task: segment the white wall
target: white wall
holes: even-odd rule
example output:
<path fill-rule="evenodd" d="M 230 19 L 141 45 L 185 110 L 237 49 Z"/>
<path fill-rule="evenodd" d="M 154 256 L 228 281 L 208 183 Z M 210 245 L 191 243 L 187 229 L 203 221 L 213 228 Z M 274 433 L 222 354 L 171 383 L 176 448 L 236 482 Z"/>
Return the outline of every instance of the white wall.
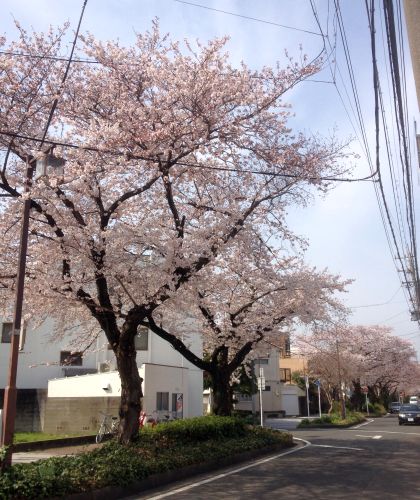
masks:
<path fill-rule="evenodd" d="M 48 380 L 56 378 L 62 378 L 64 374 L 63 368 L 60 364 L 60 350 L 73 350 L 68 347 L 70 339 L 53 340 L 50 335 L 53 327 L 53 320 L 48 320 L 40 327 L 34 330 L 28 325 L 24 350 L 19 353 L 17 383 L 17 388 L 47 388 Z M 166 342 L 149 331 L 148 351 L 137 351 L 137 365 L 140 366 L 145 363 L 151 363 L 191 368 L 197 372 L 197 376 L 202 378 L 201 371 L 188 362 Z M 96 343 L 98 351 L 84 356 L 82 366 L 67 367 L 74 369 L 96 369 L 99 363 L 108 362 L 111 369 L 116 369 L 116 361 L 112 350 L 108 350 L 105 334 L 101 334 Z M 4 388 L 7 384 L 7 379 L 10 351 L 10 343 L 0 343 L 0 388 Z M 201 357 L 202 343 L 199 333 L 194 333 L 187 337 L 193 351 Z"/>
<path fill-rule="evenodd" d="M 48 397 L 119 397 L 121 390 L 120 378 L 118 372 L 113 371 L 106 373 L 90 374 L 79 376 L 61 378 L 53 379 L 48 382 Z"/>
<path fill-rule="evenodd" d="M 139 370 L 139 374 L 144 379 L 143 386 L 144 396 L 143 401 L 144 412 L 152 414 L 157 408 L 157 392 L 169 392 L 169 411 L 171 411 L 172 399 L 172 394 L 183 394 L 183 417 L 189 417 L 202 415 L 202 372 L 196 369 L 194 373 L 187 368 L 154 364 L 144 364 Z M 122 389 L 118 372 L 113 371 L 106 373 L 90 374 L 77 377 L 70 377 L 52 380 L 48 382 L 48 397 L 119 397 Z"/>
<path fill-rule="evenodd" d="M 23 351 L 19 352 L 18 360 L 17 387 L 22 389 L 35 388 L 39 389 L 47 387 L 47 381 L 52 378 L 63 376 L 63 368 L 60 363 L 60 350 L 68 350 L 68 337 L 65 341 L 57 342 L 53 342 L 50 336 L 52 329 L 52 321 L 48 320 L 40 327 L 34 330 L 28 325 L 26 336 L 26 340 Z M 10 349 L 10 343 L 0 343 L 0 388 L 4 388 L 7 384 L 7 378 L 9 365 Z M 83 359 L 83 366 L 79 368 L 96 368 L 96 358 L 95 354 L 91 354 Z M 0 329 L 2 325 L 0 322 Z"/>
<path fill-rule="evenodd" d="M 189 382 L 188 368 L 173 367 L 165 365 L 147 364 L 144 367 L 144 381 L 143 385 L 144 389 L 144 397 L 143 402 L 145 413 L 154 413 L 157 409 L 157 392 L 169 392 L 169 413 L 172 409 L 172 394 L 183 394 L 183 418 L 192 416 L 190 409 L 190 397 L 188 388 Z M 194 398 L 197 399 L 197 394 Z"/>
<path fill-rule="evenodd" d="M 60 351 L 73 349 L 68 348 L 69 338 L 53 341 L 50 336 L 53 326 L 51 319 L 37 329 L 27 328 L 26 340 L 24 350 L 19 353 L 17 381 L 17 389 L 48 388 L 49 397 L 99 397 L 120 395 L 120 382 L 118 373 L 114 371 L 64 378 L 64 367 L 60 366 Z M 184 415 L 193 416 L 202 415 L 202 400 L 203 378 L 202 372 L 186 360 L 166 342 L 149 331 L 148 351 L 137 351 L 137 363 L 140 368 L 141 376 L 145 379 L 144 392 L 149 401 L 147 411 L 156 410 L 156 392 L 184 393 Z M 107 341 L 103 333 L 96 342 L 97 351 L 85 356 L 82 366 L 67 367 L 75 370 L 82 369 L 96 369 L 100 363 L 108 362 L 111 370 L 116 368 L 115 356 L 112 351 L 107 349 Z M 10 349 L 10 343 L 0 343 L 0 388 L 4 388 L 7 384 Z M 197 355 L 201 356 L 202 344 L 200 335 L 194 332 L 194 324 L 189 322 L 189 333 L 185 334 L 184 340 Z M 150 375 L 146 378 L 144 371 L 144 364 L 156 365 L 156 368 L 148 368 Z M 110 384 L 110 388 L 106 392 L 103 388 Z"/>
<path fill-rule="evenodd" d="M 288 416 L 295 416 L 299 415 L 299 402 L 298 397 L 306 394 L 298 386 L 294 385 L 283 385 L 281 392 L 281 402 L 282 408 Z"/>

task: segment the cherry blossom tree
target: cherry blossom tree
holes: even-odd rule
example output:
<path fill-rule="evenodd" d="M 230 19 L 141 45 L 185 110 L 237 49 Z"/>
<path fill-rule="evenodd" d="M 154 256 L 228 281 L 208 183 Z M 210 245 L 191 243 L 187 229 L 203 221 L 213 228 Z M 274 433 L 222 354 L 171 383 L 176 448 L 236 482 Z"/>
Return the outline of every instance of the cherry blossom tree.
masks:
<path fill-rule="evenodd" d="M 325 323 L 345 311 L 334 294 L 343 291 L 347 283 L 332 275 L 304 266 L 300 258 L 276 258 L 266 245 L 258 240 L 253 243 L 248 242 L 247 246 L 237 245 L 197 274 L 183 290 L 182 296 L 176 296 L 148 316 L 147 326 L 167 341 L 194 365 L 207 372 L 213 391 L 212 412 L 221 415 L 231 415 L 233 383 L 240 367 L 253 365 L 244 363 L 249 355 L 267 347 L 267 342 L 276 344 L 297 324 Z M 176 315 L 184 316 L 188 314 L 201 319 L 204 344 L 204 355 L 201 359 L 182 342 L 183 329 L 177 330 L 176 325 L 181 324 Z M 161 325 L 153 319 L 156 313 L 173 320 Z"/>
<path fill-rule="evenodd" d="M 370 326 L 356 325 L 342 325 L 322 331 L 318 331 L 307 337 L 301 336 L 299 344 L 301 349 L 308 358 L 308 369 L 312 376 L 319 378 L 332 408 L 333 396 L 340 392 L 340 384 L 344 384 L 348 388 L 356 388 L 362 385 L 368 386 L 370 392 L 375 399 L 385 404 L 389 401 L 390 396 L 401 390 L 418 385 L 419 369 L 416 359 L 414 346 L 408 341 L 394 336 L 390 328 L 379 325 Z"/>
<path fill-rule="evenodd" d="M 16 255 L 22 199 L 31 197 L 31 218 L 24 311 L 33 317 L 55 317 L 56 335 L 65 333 L 76 320 L 83 326 L 84 340 L 88 345 L 102 329 L 114 351 L 121 380 L 120 441 L 125 443 L 137 437 L 141 392 L 134 340 L 139 326 L 152 318 L 155 311 L 231 248 L 237 237 L 250 248 L 255 237 L 294 240 L 285 223 L 285 211 L 291 203 L 305 206 L 315 191 L 326 191 L 329 179 L 342 173 L 343 148 L 334 140 L 294 133 L 286 126 L 291 107 L 283 101 L 284 93 L 319 70 L 320 61 L 291 61 L 288 67 L 252 71 L 243 64 L 233 68 L 224 50 L 225 38 L 194 46 L 173 43 L 154 26 L 150 33 L 137 35 L 134 45 L 124 48 L 117 42 L 100 42 L 91 36 L 79 37 L 79 49 L 95 63 L 72 62 L 65 84 L 60 83 L 67 64 L 60 55 L 64 28 L 44 34 L 29 34 L 19 28 L 20 40 L 9 44 L 2 38 L 0 42 L 5 52 L 0 57 L 0 144 L 5 150 L 0 176 L 1 203 L 0 282 L 2 307 L 9 308 L 15 281 Z M 66 160 L 64 174 L 38 178 L 24 195 L 24 168 L 52 158 Z M 201 304 L 207 308 L 206 295 Z"/>

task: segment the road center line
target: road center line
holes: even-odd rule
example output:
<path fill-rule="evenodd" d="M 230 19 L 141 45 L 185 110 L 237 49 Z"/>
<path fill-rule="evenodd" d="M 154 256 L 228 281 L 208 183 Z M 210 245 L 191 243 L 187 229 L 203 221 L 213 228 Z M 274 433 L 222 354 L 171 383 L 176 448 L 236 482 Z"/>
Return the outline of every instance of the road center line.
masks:
<path fill-rule="evenodd" d="M 312 447 L 321 447 L 326 448 L 341 449 L 350 450 L 363 451 L 365 450 L 361 448 L 349 447 L 339 446 L 327 445 L 311 444 Z"/>
<path fill-rule="evenodd" d="M 203 480 L 195 482 L 180 488 L 148 498 L 148 500 L 159 500 L 188 490 L 201 485 L 209 483 L 214 481 L 237 473 L 262 464 L 269 462 L 278 458 L 284 456 L 300 451 L 311 445 L 310 442 L 303 439 L 298 438 L 294 438 L 294 440 L 302 441 L 305 445 L 264 459 L 262 459 L 242 467 L 237 468 L 225 473 L 219 474 Z"/>

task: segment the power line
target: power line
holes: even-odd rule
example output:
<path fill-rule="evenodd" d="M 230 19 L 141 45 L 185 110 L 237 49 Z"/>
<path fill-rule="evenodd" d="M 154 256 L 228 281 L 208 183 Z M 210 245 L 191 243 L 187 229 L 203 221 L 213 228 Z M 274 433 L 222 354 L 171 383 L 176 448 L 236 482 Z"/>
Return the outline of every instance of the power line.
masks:
<path fill-rule="evenodd" d="M 400 34 L 400 54 L 398 49 L 393 2 L 389 0 L 385 0 L 383 4 L 388 46 L 391 76 L 392 76 L 395 118 L 397 124 L 400 154 L 406 201 L 407 221 L 409 232 L 411 251 L 410 273 L 413 277 L 414 291 L 415 300 L 412 300 L 413 310 L 419 312 L 420 300 L 420 285 L 419 268 L 417 256 L 417 249 L 414 207 L 409 146 L 408 131 L 407 104 L 405 90 L 405 75 L 404 68 L 400 71 L 399 57 L 401 57 L 402 43 L 401 31 Z M 407 284 L 411 283 L 407 280 Z"/>
<path fill-rule="evenodd" d="M 386 200 L 380 167 L 379 144 L 379 106 L 380 102 L 379 95 L 379 76 L 376 55 L 375 30 L 374 17 L 374 4 L 371 0 L 371 6 L 369 10 L 366 0 L 366 6 L 368 14 L 371 37 L 372 62 L 373 66 L 373 81 L 375 101 L 375 129 L 376 155 L 376 166 L 378 173 L 378 185 L 389 228 L 391 232 L 392 239 L 397 257 L 401 264 L 405 282 L 408 282 L 407 271 L 404 264 L 396 238 L 395 231 L 392 222 L 388 205 Z M 408 293 L 410 301 L 413 301 L 411 290 L 408 287 Z"/>
<path fill-rule="evenodd" d="M 68 63 L 68 57 L 62 56 L 51 56 L 44 54 L 37 54 L 27 53 L 12 51 L 0 50 L 0 54 L 3 55 L 15 57 L 31 58 L 32 59 L 47 60 L 64 62 Z M 100 64 L 100 62 L 96 60 L 92 59 L 82 59 L 80 58 L 76 59 L 72 58 L 72 63 L 95 64 Z"/>
<path fill-rule="evenodd" d="M 4 55 L 10 57 L 18 57 L 41 60 L 48 60 L 62 62 L 67 62 L 68 58 L 60 55 L 56 56 L 50 56 L 46 54 L 38 54 L 10 51 L 0 50 L 0 55 Z M 76 63 L 85 64 L 100 65 L 107 66 L 104 62 L 93 59 L 85 59 L 77 58 L 79 59 L 72 58 L 72 64 Z M 131 66 L 142 67 L 142 63 L 138 63 L 133 60 L 126 62 L 113 62 L 113 66 Z M 305 78 L 300 81 L 310 82 L 332 84 L 332 81 L 310 78 Z M 262 80 L 270 80 L 270 78 L 254 74 L 250 74 L 249 77 L 253 79 Z M 241 73 L 230 72 L 232 73 L 219 73 L 224 76 L 235 77 L 241 77 Z M 322 54 L 318 54 L 308 65 L 309 67 Z"/>
<path fill-rule="evenodd" d="M 41 139 L 25 135 L 0 130 L 0 135 L 3 135 L 36 142 L 49 144 L 65 148 L 79 149 L 87 151 L 124 157 L 128 156 L 126 153 L 109 150 L 103 150 L 90 146 L 85 146 L 53 140 Z M 302 175 L 294 174 L 281 173 L 273 171 L 261 170 L 253 170 L 233 168 L 218 166 L 212 166 L 188 162 L 176 162 L 177 165 L 211 170 L 239 173 L 247 173 L 275 177 L 280 177 L 296 179 L 302 179 Z M 312 181 L 343 182 L 349 183 L 366 181 L 375 182 L 374 177 L 376 173 L 370 175 L 362 178 L 354 178 L 320 177 L 308 177 L 307 180 Z M 156 162 L 159 161 L 154 158 L 138 157 L 130 154 L 130 159 L 145 161 Z"/>
<path fill-rule="evenodd" d="M 73 40 L 71 52 L 67 62 L 66 68 L 63 76 L 61 82 L 60 87 L 61 88 L 57 89 L 57 94 L 53 102 L 44 130 L 42 138 L 39 142 L 40 142 L 39 149 L 46 141 L 46 136 L 54 114 L 55 110 L 57 106 L 61 91 L 67 78 L 78 37 L 82 20 L 84 15 L 85 8 L 88 0 L 84 0 L 77 28 Z M 9 143 L 3 165 L 2 172 L 2 176 L 6 169 L 9 157 L 13 143 L 13 138 Z"/>
<path fill-rule="evenodd" d="M 385 302 L 380 303 L 363 305 L 357 306 L 349 306 L 350 309 L 364 308 L 380 306 L 386 305 L 390 304 L 395 297 L 397 295 L 401 288 L 401 284 L 389 300 Z"/>
<path fill-rule="evenodd" d="M 281 24 L 271 21 L 264 20 L 257 18 L 227 11 L 215 8 L 210 7 L 203 5 L 190 2 L 183 0 L 172 0 L 178 3 L 184 4 L 200 8 L 233 16 L 262 23 L 296 31 L 302 32 L 313 35 L 322 36 L 320 33 L 315 32 L 286 25 Z"/>

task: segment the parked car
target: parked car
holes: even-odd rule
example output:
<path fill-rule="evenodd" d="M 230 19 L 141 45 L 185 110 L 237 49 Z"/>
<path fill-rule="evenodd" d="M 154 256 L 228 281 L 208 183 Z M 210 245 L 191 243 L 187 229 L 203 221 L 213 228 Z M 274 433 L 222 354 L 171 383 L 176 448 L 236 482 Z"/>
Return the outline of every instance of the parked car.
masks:
<path fill-rule="evenodd" d="M 401 405 L 400 402 L 391 402 L 391 404 L 389 406 L 389 413 L 393 414 L 394 413 L 399 413 Z"/>
<path fill-rule="evenodd" d="M 412 404 L 401 405 L 398 416 L 399 424 L 400 425 L 413 423 L 411 424 L 420 424 L 420 406 Z"/>
<path fill-rule="evenodd" d="M 409 402 L 409 404 L 419 404 L 418 397 L 416 396 L 411 396 Z"/>

